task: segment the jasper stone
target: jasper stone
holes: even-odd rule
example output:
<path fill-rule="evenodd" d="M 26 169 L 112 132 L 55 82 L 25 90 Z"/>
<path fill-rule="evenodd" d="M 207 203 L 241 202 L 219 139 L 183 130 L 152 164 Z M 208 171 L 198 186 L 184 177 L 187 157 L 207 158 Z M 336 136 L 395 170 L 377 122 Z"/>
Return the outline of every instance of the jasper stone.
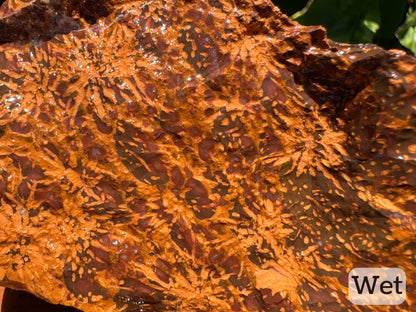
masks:
<path fill-rule="evenodd" d="M 292 21 L 268 0 L 163 0 L 145 1 L 7 0 L 0 9 L 0 286 L 26 290 L 52 303 L 72 306 L 85 312 L 180 311 L 184 312 L 263 311 L 387 311 L 385 306 L 354 306 L 348 299 L 348 272 L 355 267 L 400 267 L 407 275 L 407 298 L 394 311 L 416 311 L 416 59 L 397 50 L 386 51 L 374 45 L 349 45 L 328 41 L 324 27 L 303 27 Z"/>

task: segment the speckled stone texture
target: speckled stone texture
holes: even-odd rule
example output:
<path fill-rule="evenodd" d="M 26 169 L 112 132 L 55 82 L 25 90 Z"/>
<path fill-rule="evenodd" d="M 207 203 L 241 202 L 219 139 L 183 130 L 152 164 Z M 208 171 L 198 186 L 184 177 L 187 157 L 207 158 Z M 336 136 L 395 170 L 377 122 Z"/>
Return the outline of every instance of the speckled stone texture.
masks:
<path fill-rule="evenodd" d="M 87 312 L 140 311 L 221 312 L 226 311 L 416 311 L 416 59 L 398 51 L 387 51 L 372 45 L 346 45 L 329 42 L 322 27 L 303 27 L 289 20 L 270 1 L 232 0 L 75 1 L 41 0 L 32 1 L 8 0 L 0 11 L 0 204 L 0 285 L 27 290 L 51 302 L 72 306 Z M 407 300 L 399 306 L 355 306 L 348 301 L 347 276 L 352 267 L 401 267 L 407 274 Z"/>

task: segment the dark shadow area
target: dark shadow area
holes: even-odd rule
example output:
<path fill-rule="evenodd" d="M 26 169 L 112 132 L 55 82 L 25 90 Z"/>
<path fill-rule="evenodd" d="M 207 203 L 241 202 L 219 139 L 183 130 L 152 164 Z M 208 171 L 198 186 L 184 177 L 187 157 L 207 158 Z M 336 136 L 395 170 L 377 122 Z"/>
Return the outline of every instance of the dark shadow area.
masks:
<path fill-rule="evenodd" d="M 299 16 L 296 21 L 303 25 L 323 25 L 327 30 L 328 38 L 338 42 L 351 43 L 374 43 L 386 49 L 405 49 L 400 43 L 395 34 L 399 26 L 405 22 L 409 6 L 410 1 L 402 0 L 398 0 L 394 1 L 390 0 L 344 0 L 340 1 L 326 0 L 314 0 L 311 4 L 305 11 L 303 15 Z M 275 5 L 279 7 L 282 12 L 289 16 L 305 8 L 309 0 L 271 0 Z M 378 28 L 373 34 L 369 29 L 365 23 L 377 21 Z"/>
<path fill-rule="evenodd" d="M 92 24 L 96 23 L 98 18 L 108 16 L 111 12 L 111 6 L 109 1 L 79 0 L 48 0 L 50 1 L 35 0 L 26 6 L 15 12 L 7 16 L 0 19 L 0 44 L 12 42 L 26 43 L 31 42 L 37 44 L 51 39 L 55 36 L 61 34 L 67 34 L 72 31 L 80 29 L 84 26 L 85 28 L 85 23 Z"/>
<path fill-rule="evenodd" d="M 277 6 L 278 6 L 281 11 L 287 15 L 290 16 L 304 8 L 308 2 L 308 0 L 273 0 L 272 2 Z"/>
<path fill-rule="evenodd" d="M 23 291 L 19 291 L 6 288 L 4 294 L 1 310 L 3 312 L 82 312 L 74 308 L 61 305 L 54 305 L 47 302 L 29 293 Z"/>

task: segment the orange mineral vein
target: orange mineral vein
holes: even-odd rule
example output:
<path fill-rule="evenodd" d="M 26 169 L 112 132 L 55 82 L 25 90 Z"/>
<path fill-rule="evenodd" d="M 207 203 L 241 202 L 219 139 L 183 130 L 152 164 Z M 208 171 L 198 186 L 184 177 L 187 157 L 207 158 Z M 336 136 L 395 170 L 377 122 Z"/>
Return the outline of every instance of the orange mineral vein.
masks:
<path fill-rule="evenodd" d="M 28 291 L 48 301 L 72 306 L 86 312 L 145 311 L 216 312 L 239 311 L 393 311 L 389 306 L 354 306 L 348 299 L 347 273 L 354 267 L 398 267 L 406 271 L 408 291 L 406 301 L 393 310 L 416 311 L 416 59 L 400 51 L 386 51 L 374 45 L 349 45 L 330 42 L 323 27 L 303 27 L 291 21 L 267 0 L 155 0 L 151 1 L 7 0 L 0 9 L 0 285 Z"/>

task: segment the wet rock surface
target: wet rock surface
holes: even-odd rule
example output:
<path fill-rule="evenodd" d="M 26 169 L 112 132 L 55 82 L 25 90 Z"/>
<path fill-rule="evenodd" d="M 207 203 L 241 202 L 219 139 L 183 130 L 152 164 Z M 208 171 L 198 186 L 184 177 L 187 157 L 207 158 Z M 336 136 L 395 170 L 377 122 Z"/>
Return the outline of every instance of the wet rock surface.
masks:
<path fill-rule="evenodd" d="M 408 297 L 395 311 L 415 311 L 416 149 L 416 59 L 398 51 L 386 51 L 371 45 L 346 45 L 329 42 L 322 27 L 304 27 L 292 22 L 268 1 L 158 1 L 5 1 L 0 12 L 0 225 L 0 285 L 28 291 L 51 302 L 72 306 L 84 311 L 386 311 L 382 306 L 355 306 L 348 301 L 347 273 L 354 267 L 400 267 L 407 273 Z"/>

